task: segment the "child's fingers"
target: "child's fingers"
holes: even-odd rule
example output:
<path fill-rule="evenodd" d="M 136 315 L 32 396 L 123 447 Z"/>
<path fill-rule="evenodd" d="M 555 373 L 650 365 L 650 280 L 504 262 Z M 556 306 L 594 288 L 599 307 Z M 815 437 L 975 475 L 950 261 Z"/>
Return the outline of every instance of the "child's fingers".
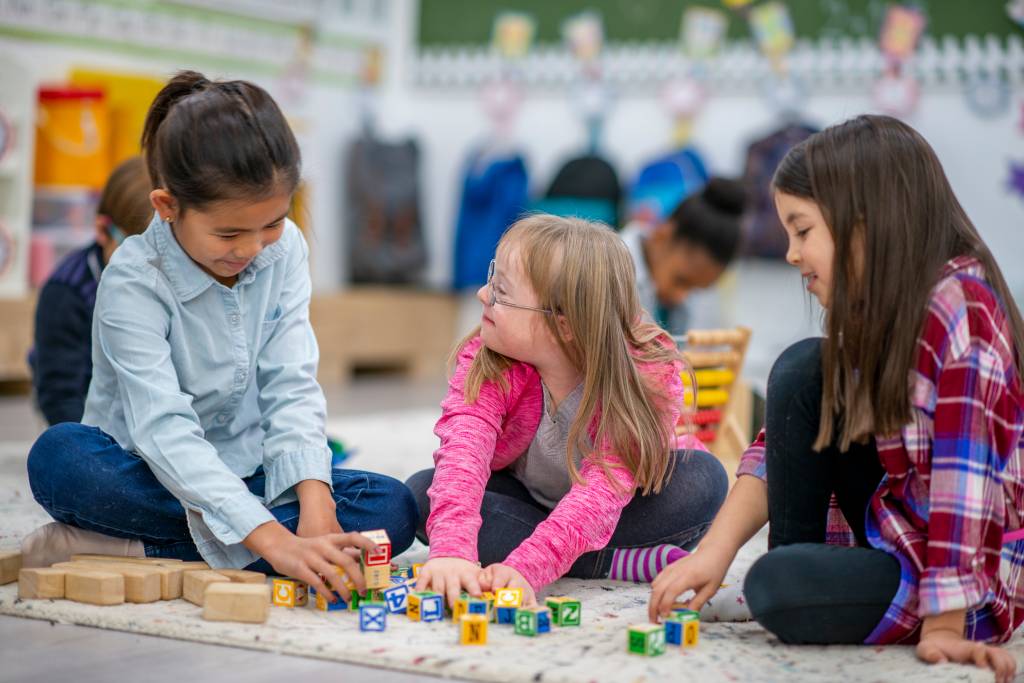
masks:
<path fill-rule="evenodd" d="M 648 617 L 650 622 L 657 623 L 659 615 L 661 615 L 662 611 L 661 605 L 664 589 L 660 587 L 655 587 L 652 583 L 652 591 L 649 599 L 648 610 Z"/>
<path fill-rule="evenodd" d="M 358 548 L 373 553 L 379 552 L 376 543 L 369 538 L 357 532 L 347 532 L 340 534 L 332 534 L 327 537 L 339 548 L 350 547 Z"/>
<path fill-rule="evenodd" d="M 449 577 L 446 581 L 446 595 L 449 607 L 453 609 L 460 596 L 462 585 L 458 577 Z"/>
<path fill-rule="evenodd" d="M 477 580 L 482 591 L 493 591 L 492 582 L 492 574 L 489 570 L 485 569 L 478 572 Z"/>
<path fill-rule="evenodd" d="M 712 582 L 708 582 L 699 590 L 693 599 L 691 599 L 688 605 L 688 609 L 695 611 L 700 611 L 706 601 L 716 593 L 719 587 L 719 584 Z"/>
<path fill-rule="evenodd" d="M 439 572 L 436 576 L 432 577 L 430 587 L 428 589 L 445 597 L 446 583 L 447 583 L 446 578 L 447 578 L 444 574 Z"/>
<path fill-rule="evenodd" d="M 307 568 L 303 567 L 299 571 L 295 572 L 295 578 L 304 582 L 315 589 L 318 593 L 322 593 L 331 602 L 333 602 L 333 597 L 322 579 L 317 573 Z"/>
<path fill-rule="evenodd" d="M 508 587 L 509 583 L 509 577 L 506 572 L 502 572 L 497 568 L 491 568 L 491 592 L 496 591 L 500 589 Z"/>
<path fill-rule="evenodd" d="M 420 569 L 419 575 L 414 582 L 414 592 L 421 592 L 427 589 L 431 584 L 431 579 L 432 573 L 428 567 L 425 566 Z"/>
<path fill-rule="evenodd" d="M 366 589 L 365 579 L 362 574 L 359 562 L 354 558 L 349 555 L 332 548 L 329 559 L 344 571 L 344 572 L 355 585 L 355 590 L 361 595 L 365 593 Z"/>
<path fill-rule="evenodd" d="M 474 597 L 480 597 L 482 593 L 481 587 L 478 579 L 478 575 L 471 573 L 465 580 L 466 589 L 469 594 Z"/>

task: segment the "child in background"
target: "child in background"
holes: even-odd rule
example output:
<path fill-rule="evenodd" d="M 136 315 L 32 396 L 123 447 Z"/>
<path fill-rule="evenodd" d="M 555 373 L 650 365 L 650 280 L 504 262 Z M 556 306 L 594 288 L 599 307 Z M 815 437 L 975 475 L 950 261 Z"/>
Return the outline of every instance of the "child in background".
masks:
<path fill-rule="evenodd" d="M 142 237 L 130 240 L 112 257 L 99 286 L 93 327 L 94 371 L 82 423 L 53 426 L 37 440 L 28 457 L 29 480 L 36 500 L 58 521 L 32 533 L 22 544 L 25 566 L 44 565 L 77 552 L 206 560 L 213 567 L 243 567 L 289 575 L 327 592 L 321 578 L 340 566 L 361 590 L 364 585 L 353 548 L 374 548 L 357 530 L 385 528 L 397 555 L 412 543 L 417 511 L 415 501 L 402 483 L 385 476 L 333 468 L 324 430 L 326 403 L 315 377 L 319 350 L 307 315 L 311 289 L 307 246 L 297 227 L 285 217 L 300 176 L 299 148 L 279 108 L 263 89 L 244 81 L 211 82 L 196 72 L 181 72 L 158 95 L 147 116 L 142 143 L 154 189 L 149 196 L 157 214 Z"/>
<path fill-rule="evenodd" d="M 1015 658 L 992 643 L 1006 642 L 1024 619 L 1024 541 L 1019 531 L 1024 505 L 1024 388 L 1024 325 L 994 258 L 958 202 L 931 147 L 912 129 L 890 116 L 862 116 L 812 136 L 782 159 L 773 181 L 777 208 L 789 239 L 788 259 L 826 310 L 827 337 L 797 342 L 776 361 L 768 382 L 766 427 L 742 458 L 736 484 L 698 551 L 667 568 L 653 583 L 650 619 L 666 615 L 679 594 L 695 590 L 690 609 L 698 609 L 716 592 L 739 547 L 768 521 L 770 551 L 751 566 L 743 588 L 753 618 L 786 643 L 853 644 L 914 643 L 922 661 L 971 663 L 992 668 L 1000 682 L 1013 678 Z M 833 493 L 856 540 L 856 548 L 826 544 L 826 518 Z"/>
<path fill-rule="evenodd" d="M 501 239 L 485 285 L 477 293 L 483 307 L 482 325 L 461 342 L 453 356 L 454 371 L 435 431 L 442 443 L 434 455 L 435 469 L 418 472 L 407 482 L 420 503 L 419 537 L 430 545 L 430 556 L 420 572 L 417 589 L 433 588 L 453 603 L 463 589 L 474 595 L 508 586 L 522 588 L 528 605 L 534 603 L 535 591 L 562 576 L 650 581 L 660 569 L 699 541 L 727 492 L 727 480 L 721 464 L 692 436 L 677 451 L 674 428 L 683 403 L 682 361 L 666 331 L 644 320 L 637 299 L 633 264 L 619 237 L 607 227 L 581 220 L 539 214 L 518 221 Z"/>
<path fill-rule="evenodd" d="M 682 201 L 665 221 L 650 230 L 636 221 L 623 230 L 621 236 L 628 248 L 635 264 L 641 307 L 649 313 L 654 321 L 673 335 L 684 335 L 690 327 L 691 313 L 687 304 L 692 292 L 710 287 L 719 279 L 738 251 L 741 239 L 741 218 L 744 208 L 745 192 L 742 183 L 724 178 L 711 178 L 705 186 Z"/>
<path fill-rule="evenodd" d="M 91 346 L 92 317 L 100 275 L 113 253 L 127 236 L 141 234 L 154 216 L 149 197 L 151 186 L 142 156 L 136 156 L 119 163 L 108 179 L 100 198 L 95 221 L 96 238 L 93 243 L 68 255 L 58 266 L 40 291 L 35 317 L 34 346 L 28 360 L 37 403 L 48 423 L 77 422 L 81 419 L 92 371 Z"/>

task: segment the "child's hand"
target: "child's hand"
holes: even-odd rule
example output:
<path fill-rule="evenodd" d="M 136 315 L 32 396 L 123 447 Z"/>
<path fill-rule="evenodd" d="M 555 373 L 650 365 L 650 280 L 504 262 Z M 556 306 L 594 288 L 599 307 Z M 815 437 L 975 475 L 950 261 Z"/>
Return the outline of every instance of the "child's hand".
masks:
<path fill-rule="evenodd" d="M 325 483 L 317 480 L 303 480 L 295 486 L 299 501 L 299 521 L 296 533 L 299 537 L 309 538 L 331 534 L 341 534 L 343 531 L 337 519 L 336 506 L 331 490 Z"/>
<path fill-rule="evenodd" d="M 954 662 L 964 664 L 972 663 L 979 667 L 993 669 L 997 683 L 1008 683 L 1013 680 L 1016 669 L 1016 661 L 1013 655 L 1000 647 L 968 640 L 952 631 L 946 630 L 935 630 L 923 636 L 916 649 L 917 656 L 923 661 L 930 663 Z"/>
<path fill-rule="evenodd" d="M 670 614 L 672 605 L 680 595 L 689 590 L 694 590 L 697 595 L 688 602 L 688 609 L 699 611 L 703 604 L 718 591 L 732 560 L 732 556 L 709 549 L 700 549 L 689 555 L 676 561 L 659 573 L 652 584 L 652 591 L 649 604 L 649 619 L 656 623 L 659 617 L 665 617 Z"/>
<path fill-rule="evenodd" d="M 430 559 L 421 567 L 416 584 L 415 591 L 423 591 L 429 588 L 446 597 L 449 607 L 453 607 L 458 599 L 463 588 L 472 596 L 479 597 L 482 593 L 478 578 L 481 570 L 477 564 L 461 558 L 448 557 Z"/>
<path fill-rule="evenodd" d="M 480 583 L 484 590 L 493 592 L 503 588 L 522 588 L 523 606 L 528 607 L 536 605 L 536 596 L 532 587 L 516 569 L 500 563 L 495 563 L 482 570 L 479 575 Z"/>
<path fill-rule="evenodd" d="M 334 602 L 332 590 L 348 601 L 352 596 L 341 580 L 334 580 L 329 589 L 322 577 L 330 580 L 338 577 L 338 567 L 354 583 L 359 594 L 364 594 L 366 588 L 359 561 L 359 550 L 377 552 L 377 545 L 367 537 L 355 532 L 322 535 L 310 538 L 303 538 L 293 534 L 278 522 L 268 522 L 258 527 L 245 538 L 244 543 L 246 547 L 266 559 L 278 573 L 303 581 L 322 593 L 330 602 Z"/>

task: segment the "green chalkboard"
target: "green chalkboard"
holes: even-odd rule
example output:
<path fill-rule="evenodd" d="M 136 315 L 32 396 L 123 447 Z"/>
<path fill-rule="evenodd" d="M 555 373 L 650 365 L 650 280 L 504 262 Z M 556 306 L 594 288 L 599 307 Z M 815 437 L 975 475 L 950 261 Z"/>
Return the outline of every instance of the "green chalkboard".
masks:
<path fill-rule="evenodd" d="M 494 18 L 500 11 L 511 10 L 529 13 L 537 23 L 536 42 L 544 44 L 561 42 L 561 24 L 566 18 L 586 9 L 599 10 L 604 22 L 606 41 L 611 42 L 640 41 L 672 41 L 678 39 L 683 11 L 690 5 L 724 9 L 722 3 L 712 0 L 421 0 L 418 39 L 421 47 L 430 47 L 485 44 L 489 42 Z M 877 38 L 885 11 L 891 3 L 880 0 L 787 0 L 798 38 L 817 39 L 823 37 Z M 928 17 L 927 33 L 934 36 L 995 35 L 1003 39 L 1012 34 L 1024 35 L 1024 30 L 1010 19 L 1005 8 L 1007 0 L 916 0 L 904 3 L 921 8 Z M 732 40 L 748 39 L 751 33 L 740 13 L 729 11 L 730 19 L 728 38 Z"/>

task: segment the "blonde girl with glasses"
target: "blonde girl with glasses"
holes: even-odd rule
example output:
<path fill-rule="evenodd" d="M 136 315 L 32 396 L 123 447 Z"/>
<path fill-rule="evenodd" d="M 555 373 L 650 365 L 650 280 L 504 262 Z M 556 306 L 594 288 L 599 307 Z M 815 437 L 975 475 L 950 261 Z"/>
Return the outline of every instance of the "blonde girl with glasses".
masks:
<path fill-rule="evenodd" d="M 486 285 L 477 292 L 482 308 L 481 325 L 459 343 L 452 357 L 453 372 L 435 431 L 440 440 L 434 468 L 417 473 L 407 482 L 420 506 L 419 538 L 430 545 L 430 555 L 419 575 L 417 590 L 434 589 L 453 603 L 463 589 L 473 595 L 505 587 L 521 587 L 527 604 L 535 603 L 535 591 L 562 576 L 648 581 L 702 537 L 724 498 L 728 484 L 721 464 L 693 437 L 678 445 L 673 431 L 682 407 L 681 360 L 667 332 L 646 320 L 637 298 L 634 264 L 619 237 L 607 227 L 581 220 L 541 214 L 524 218 L 510 228 L 499 243 Z"/>

